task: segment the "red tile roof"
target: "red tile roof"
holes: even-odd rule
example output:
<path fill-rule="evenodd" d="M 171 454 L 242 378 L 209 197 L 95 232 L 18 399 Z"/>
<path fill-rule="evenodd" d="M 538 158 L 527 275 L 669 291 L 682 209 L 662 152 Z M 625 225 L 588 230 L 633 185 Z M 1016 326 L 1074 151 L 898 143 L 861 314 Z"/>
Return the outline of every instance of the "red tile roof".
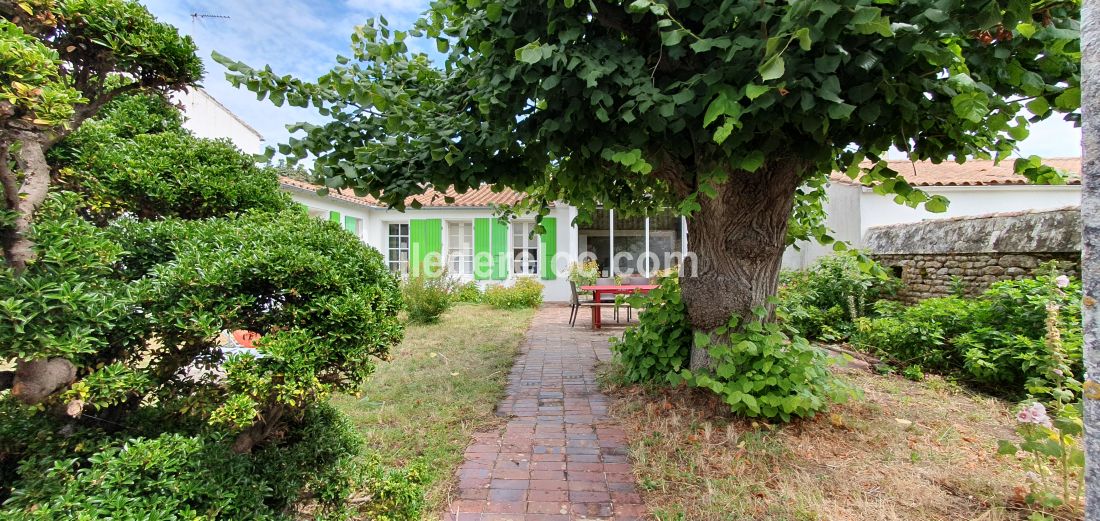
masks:
<path fill-rule="evenodd" d="M 907 160 L 888 160 L 890 168 L 898 172 L 913 186 L 979 186 L 1002 185 L 1021 185 L 1028 184 L 1028 179 L 1013 172 L 1013 159 L 1005 159 L 995 166 L 991 160 L 969 160 L 962 164 L 949 161 L 938 164 L 934 164 L 929 161 L 920 161 L 912 164 Z M 1081 158 L 1045 158 L 1043 164 L 1071 173 L 1068 184 L 1080 184 Z M 843 173 L 836 172 L 831 175 L 831 180 L 842 183 L 859 184 L 857 180 L 853 180 Z"/>
<path fill-rule="evenodd" d="M 405 205 L 411 205 L 414 200 L 419 202 L 424 207 L 446 207 L 455 208 L 486 207 L 518 203 L 524 198 L 525 194 L 506 187 L 495 192 L 493 185 L 483 185 L 475 189 L 459 193 L 452 187 L 448 187 L 445 191 L 429 190 L 422 194 L 409 197 L 405 201 Z M 331 190 L 328 196 L 336 199 L 367 206 L 383 207 L 386 206 L 372 196 L 359 197 L 354 194 L 351 189 Z M 320 186 L 282 176 L 280 181 L 283 186 L 316 193 Z M 453 198 L 453 202 L 448 202 L 444 199 L 449 196 Z"/>

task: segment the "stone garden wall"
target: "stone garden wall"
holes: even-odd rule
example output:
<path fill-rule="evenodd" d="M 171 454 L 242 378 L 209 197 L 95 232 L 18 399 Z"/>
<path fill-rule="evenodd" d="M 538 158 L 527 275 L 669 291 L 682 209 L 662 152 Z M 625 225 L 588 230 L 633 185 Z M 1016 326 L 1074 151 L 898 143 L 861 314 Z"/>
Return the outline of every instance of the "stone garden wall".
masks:
<path fill-rule="evenodd" d="M 1081 224 L 1079 207 L 1046 211 L 1011 213 L 937 220 L 872 228 L 868 230 L 864 242 L 872 257 L 900 277 L 904 284 L 896 299 L 908 302 L 960 293 L 970 295 L 978 294 L 995 281 L 1028 277 L 1041 262 L 1057 260 L 1063 271 L 1080 273 Z"/>

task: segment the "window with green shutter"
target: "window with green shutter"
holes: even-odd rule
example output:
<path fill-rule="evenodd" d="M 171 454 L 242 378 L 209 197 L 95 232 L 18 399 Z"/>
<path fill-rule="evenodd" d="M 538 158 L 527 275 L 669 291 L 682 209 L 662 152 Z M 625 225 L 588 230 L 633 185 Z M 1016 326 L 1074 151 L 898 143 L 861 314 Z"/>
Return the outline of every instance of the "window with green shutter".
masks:
<path fill-rule="evenodd" d="M 497 280 L 506 280 L 509 270 L 508 244 L 509 238 L 508 229 L 508 225 L 495 218 L 490 219 L 491 233 L 492 275 L 492 279 Z"/>
<path fill-rule="evenodd" d="M 544 232 L 540 237 L 542 250 L 541 269 L 541 277 L 545 280 L 555 280 L 556 276 L 553 263 L 553 259 L 557 252 L 557 231 L 556 218 L 550 217 L 544 217 L 541 222 Z"/>
<path fill-rule="evenodd" d="M 409 263 L 410 273 L 414 275 L 429 274 L 438 274 L 441 268 L 442 256 L 442 219 L 409 219 L 409 240 L 410 244 Z"/>
<path fill-rule="evenodd" d="M 474 218 L 474 276 L 475 280 L 487 280 L 492 277 L 493 269 L 493 264 L 491 244 L 491 218 Z"/>
<path fill-rule="evenodd" d="M 335 211 L 330 211 L 329 214 L 329 220 L 333 222 L 339 223 L 341 220 L 341 215 L 339 212 Z"/>

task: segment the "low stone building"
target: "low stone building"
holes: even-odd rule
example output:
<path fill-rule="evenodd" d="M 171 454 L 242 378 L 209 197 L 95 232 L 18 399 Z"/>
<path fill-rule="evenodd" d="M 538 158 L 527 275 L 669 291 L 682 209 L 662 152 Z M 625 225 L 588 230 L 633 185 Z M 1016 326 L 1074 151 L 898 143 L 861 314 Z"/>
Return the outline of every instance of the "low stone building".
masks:
<path fill-rule="evenodd" d="M 1041 263 L 1052 260 L 1057 261 L 1063 271 L 1079 273 L 1082 247 L 1080 207 L 1068 207 L 1054 210 L 1004 213 L 934 220 L 869 228 L 865 237 L 865 246 L 874 258 L 901 278 L 904 284 L 896 299 L 908 302 L 960 293 L 971 295 L 978 294 L 995 281 L 1028 277 Z"/>

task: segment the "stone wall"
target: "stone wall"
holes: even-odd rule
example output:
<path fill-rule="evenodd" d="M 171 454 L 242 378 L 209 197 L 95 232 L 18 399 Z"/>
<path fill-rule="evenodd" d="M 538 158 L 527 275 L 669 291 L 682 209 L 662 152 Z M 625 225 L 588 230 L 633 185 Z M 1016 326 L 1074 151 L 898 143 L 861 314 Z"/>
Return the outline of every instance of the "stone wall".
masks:
<path fill-rule="evenodd" d="M 1080 274 L 1080 253 L 949 253 L 945 254 L 925 254 L 905 255 L 899 254 L 871 255 L 880 263 L 901 278 L 903 286 L 896 296 L 896 300 L 911 303 L 928 298 L 946 296 L 960 293 L 969 296 L 980 294 L 994 282 L 1030 277 L 1037 266 L 1046 261 L 1057 261 L 1061 272 Z"/>
<path fill-rule="evenodd" d="M 1046 261 L 1058 261 L 1061 271 L 1080 274 L 1081 224 L 1079 207 L 1039 212 L 1022 212 L 926 221 L 915 223 L 869 228 L 865 241 L 871 256 L 902 279 L 904 285 L 896 299 L 908 302 L 954 294 L 976 295 L 997 281 L 1030 277 L 1037 266 Z"/>

